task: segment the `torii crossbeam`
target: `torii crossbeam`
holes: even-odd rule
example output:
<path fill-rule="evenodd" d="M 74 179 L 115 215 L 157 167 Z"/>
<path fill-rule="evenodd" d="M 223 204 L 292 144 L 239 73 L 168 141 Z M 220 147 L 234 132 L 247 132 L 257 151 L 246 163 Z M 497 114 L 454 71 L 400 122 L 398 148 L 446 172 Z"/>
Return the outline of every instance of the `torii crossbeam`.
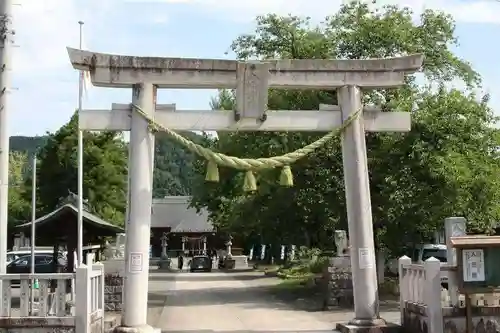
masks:
<path fill-rule="evenodd" d="M 235 121 L 233 111 L 217 110 L 176 110 L 176 104 L 161 104 L 156 106 L 154 117 L 155 121 L 161 125 L 174 130 L 183 131 L 300 131 L 327 132 L 341 126 L 343 122 L 340 107 L 335 105 L 320 105 L 320 110 L 307 110 L 296 111 L 290 110 L 270 111 L 266 112 L 267 118 L 264 122 L 254 119 L 243 119 Z M 130 131 L 132 126 L 132 106 L 128 104 L 113 103 L 111 109 L 103 110 L 83 110 L 79 117 L 80 129 L 98 131 L 106 130 L 111 131 Z M 387 131 L 392 132 L 408 132 L 411 127 L 411 115 L 407 112 L 381 112 L 380 108 L 370 107 L 363 107 L 364 131 L 373 132 Z"/>
<path fill-rule="evenodd" d="M 419 55 L 387 59 L 355 60 L 272 60 L 261 62 L 242 62 L 231 60 L 140 57 L 105 54 L 67 48 L 74 69 L 90 71 L 93 85 L 102 87 L 133 88 L 132 102 L 158 123 L 172 130 L 227 131 L 329 131 L 342 125 L 344 121 L 362 108 L 361 89 L 392 88 L 404 84 L 404 75 L 418 70 L 422 66 L 423 57 Z M 80 115 L 80 130 L 130 130 L 129 195 L 129 215 L 127 221 L 125 299 L 122 326 L 143 331 L 146 326 L 149 236 L 151 213 L 154 140 L 146 119 L 128 105 L 114 104 L 110 110 L 85 110 Z M 366 107 L 362 116 L 354 119 L 342 134 L 342 148 L 354 291 L 355 318 L 349 323 L 357 327 L 383 325 L 384 321 L 379 318 L 372 217 L 365 140 L 365 131 L 408 131 L 410 127 L 410 114 L 400 112 L 386 112 Z M 189 111 L 175 111 L 175 105 L 155 105 L 157 88 L 236 88 L 236 112 L 199 110 Z M 323 105 L 317 111 L 267 111 L 268 87 L 291 89 L 337 89 L 340 107 Z"/>

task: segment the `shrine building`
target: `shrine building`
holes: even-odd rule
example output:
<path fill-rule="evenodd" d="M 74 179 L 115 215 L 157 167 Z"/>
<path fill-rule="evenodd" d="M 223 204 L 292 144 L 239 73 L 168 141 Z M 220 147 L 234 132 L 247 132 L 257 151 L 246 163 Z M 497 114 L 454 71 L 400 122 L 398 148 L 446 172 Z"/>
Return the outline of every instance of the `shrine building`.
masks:
<path fill-rule="evenodd" d="M 209 212 L 203 208 L 198 214 L 197 209 L 189 207 L 190 196 L 169 196 L 164 198 L 157 198 L 153 199 L 151 223 L 151 250 L 153 259 L 161 256 L 162 248 L 162 239 L 166 238 L 168 255 L 174 257 L 183 252 L 190 255 L 201 254 L 204 250 L 208 251 L 224 249 L 229 236 L 222 233 L 218 233 L 208 219 Z"/>

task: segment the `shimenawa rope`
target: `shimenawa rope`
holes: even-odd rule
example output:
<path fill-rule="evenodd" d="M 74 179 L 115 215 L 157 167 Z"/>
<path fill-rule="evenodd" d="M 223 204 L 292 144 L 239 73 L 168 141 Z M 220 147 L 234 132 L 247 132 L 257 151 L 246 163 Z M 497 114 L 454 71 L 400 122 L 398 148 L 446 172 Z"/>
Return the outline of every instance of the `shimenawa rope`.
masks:
<path fill-rule="evenodd" d="M 293 186 L 293 174 L 292 176 L 290 165 L 312 153 L 337 135 L 343 132 L 354 120 L 362 112 L 359 110 L 349 116 L 340 127 L 333 130 L 317 140 L 301 148 L 289 153 L 280 156 L 252 159 L 235 157 L 216 152 L 202 146 L 180 135 L 174 131 L 158 123 L 136 104 L 131 104 L 133 110 L 146 119 L 153 133 L 163 131 L 178 143 L 190 151 L 207 160 L 208 163 L 206 177 L 206 181 L 219 182 L 219 177 L 218 166 L 233 168 L 239 170 L 246 171 L 246 173 L 243 187 L 245 191 L 256 191 L 256 180 L 253 172 L 266 169 L 281 168 L 280 183 L 283 186 Z"/>

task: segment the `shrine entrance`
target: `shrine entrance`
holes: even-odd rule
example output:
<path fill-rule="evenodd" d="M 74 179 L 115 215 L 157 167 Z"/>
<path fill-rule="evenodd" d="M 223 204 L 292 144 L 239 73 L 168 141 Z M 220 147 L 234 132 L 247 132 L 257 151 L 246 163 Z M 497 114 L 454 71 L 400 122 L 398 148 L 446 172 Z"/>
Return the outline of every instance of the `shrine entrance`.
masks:
<path fill-rule="evenodd" d="M 205 236 L 183 236 L 182 241 L 182 251 L 185 255 L 190 256 L 200 255 L 208 253 L 207 248 L 208 250 L 207 243 L 207 237 Z"/>
<path fill-rule="evenodd" d="M 385 325 L 385 320 L 380 320 L 368 167 L 366 149 L 365 132 L 408 132 L 411 128 L 411 112 L 386 112 L 381 107 L 363 106 L 363 90 L 397 88 L 405 83 L 405 75 L 416 72 L 422 66 L 423 56 L 419 54 L 385 59 L 342 60 L 330 59 L 298 59 L 251 61 L 208 59 L 190 59 L 126 56 L 107 54 L 67 48 L 74 69 L 89 71 L 94 85 L 106 87 L 132 88 L 132 104 L 113 104 L 111 110 L 85 110 L 79 112 L 79 129 L 94 131 L 130 131 L 130 148 L 134 153 L 129 156 L 129 193 L 127 231 L 126 252 L 130 264 L 136 256 L 149 252 L 150 237 L 143 231 L 151 228 L 154 158 L 154 133 L 162 131 L 178 143 L 207 161 L 206 181 L 219 181 L 218 167 L 227 167 L 244 171 L 243 190 L 252 192 L 257 190 L 257 182 L 254 172 L 281 168 L 279 183 L 284 186 L 293 186 L 292 164 L 321 147 L 337 135 L 341 135 L 343 165 L 351 258 L 352 262 L 352 274 L 354 289 L 354 317 L 344 331 L 350 327 L 369 330 Z M 328 132 L 319 139 L 295 151 L 279 156 L 251 159 L 225 155 L 211 150 L 179 135 L 176 131 L 295 131 Z M 175 105 L 157 105 L 157 90 L 162 88 L 217 89 L 236 89 L 236 108 L 232 113 L 225 110 L 196 110 L 188 112 L 177 111 Z M 149 279 L 148 260 L 141 260 L 139 265 L 126 271 L 122 324 L 127 329 L 144 330 L 147 325 L 147 290 L 144 285 Z M 318 105 L 318 110 L 268 110 L 268 88 L 336 90 L 339 105 Z M 232 241 L 227 241 L 228 252 L 232 252 Z M 183 246 L 185 251 L 189 238 L 184 238 Z"/>

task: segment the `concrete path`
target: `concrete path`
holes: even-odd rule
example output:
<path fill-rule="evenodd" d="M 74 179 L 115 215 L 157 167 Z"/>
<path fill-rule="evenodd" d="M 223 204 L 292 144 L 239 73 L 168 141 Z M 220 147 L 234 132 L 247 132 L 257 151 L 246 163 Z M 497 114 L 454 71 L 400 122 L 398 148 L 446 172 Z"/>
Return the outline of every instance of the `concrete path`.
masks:
<path fill-rule="evenodd" d="M 269 292 L 270 287 L 279 283 L 279 279 L 266 277 L 259 273 L 223 273 L 215 271 L 211 273 L 153 273 L 150 278 L 149 297 L 150 306 L 148 320 L 149 324 L 160 329 L 164 332 L 312 332 L 331 332 L 337 322 L 344 322 L 352 318 L 352 313 L 344 311 L 337 312 L 333 311 L 328 312 L 300 310 L 289 302 L 285 302 L 274 297 Z"/>

